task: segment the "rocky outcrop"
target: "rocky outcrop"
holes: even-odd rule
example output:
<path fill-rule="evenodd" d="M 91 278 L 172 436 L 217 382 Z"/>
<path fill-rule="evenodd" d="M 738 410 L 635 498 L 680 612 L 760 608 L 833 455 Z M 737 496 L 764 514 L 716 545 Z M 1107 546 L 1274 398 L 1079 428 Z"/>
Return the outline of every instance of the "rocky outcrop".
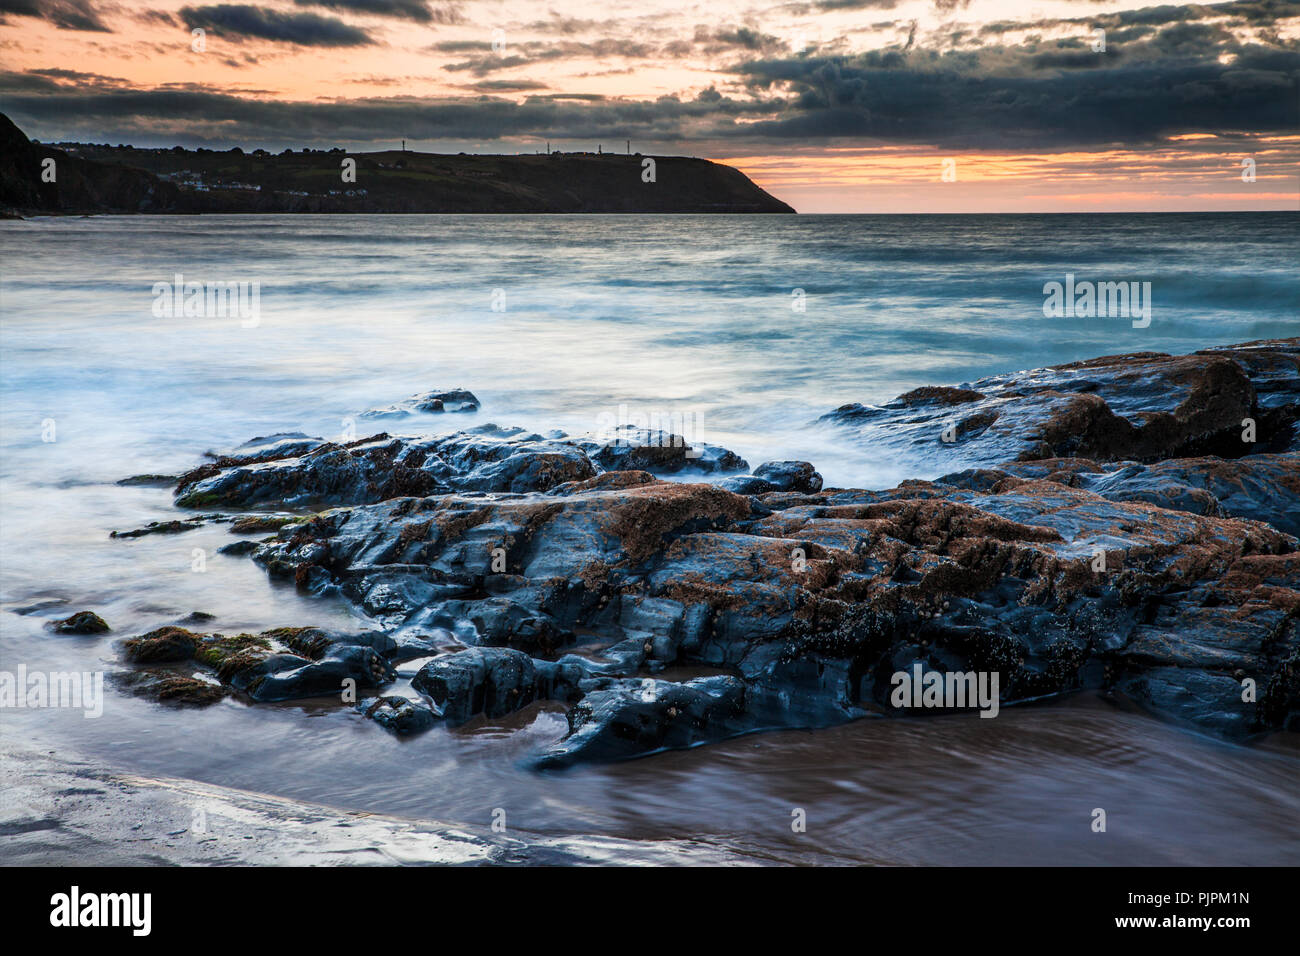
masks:
<path fill-rule="evenodd" d="M 521 429 L 487 424 L 441 437 L 393 437 L 385 433 L 344 444 L 295 436 L 256 440 L 181 477 L 176 488 L 177 504 L 183 507 L 247 507 L 275 504 L 298 506 L 330 506 L 372 503 L 404 496 L 460 492 L 497 493 L 542 491 L 595 477 L 599 472 L 644 467 L 663 473 L 693 471 L 702 474 L 746 469 L 745 461 L 726 449 L 700 443 L 689 445 L 680 437 L 662 432 L 626 431 L 604 438 L 585 436 L 570 438 L 559 432 L 547 437 Z"/>
<path fill-rule="evenodd" d="M 1261 452 L 1296 451 L 1295 426 L 1300 417 L 1300 345 L 1293 339 L 1257 342 L 1176 356 L 1159 353 L 1137 353 L 987 378 L 956 388 L 921 388 L 882 406 L 846 405 L 822 417 L 820 422 L 841 427 L 854 439 L 880 449 L 906 449 L 912 458 L 925 449 L 942 469 L 989 467 L 1009 461 L 1080 457 L 1099 462 L 1131 460 L 1144 463 L 1210 455 L 1230 460 Z"/>
<path fill-rule="evenodd" d="M 399 642 L 382 634 L 338 634 L 311 627 L 276 628 L 257 635 L 199 634 L 173 625 L 122 642 L 125 660 L 139 665 L 183 664 L 202 667 L 211 679 L 205 682 L 224 690 L 209 699 L 214 700 L 228 691 L 236 691 L 259 703 L 331 696 L 343 700 L 346 691 L 380 686 L 395 679 L 393 663 L 429 652 L 430 646 Z M 151 670 L 152 680 L 135 683 L 132 691 L 138 695 L 166 701 L 168 694 L 190 687 L 195 678 L 184 673 L 155 670 Z M 207 703 L 209 698 L 184 702 Z"/>
<path fill-rule="evenodd" d="M 435 391 L 414 395 L 401 402 L 363 412 L 361 417 L 365 419 L 384 419 L 405 418 L 420 414 L 465 413 L 476 412 L 480 407 L 480 402 L 470 391 L 460 388 L 443 391 Z"/>
<path fill-rule="evenodd" d="M 976 405 L 1000 430 L 985 443 L 938 443 L 936 457 L 979 462 L 933 481 L 913 480 L 888 490 L 828 489 L 807 462 L 769 462 L 748 475 L 723 474 L 744 461 L 720 448 L 690 459 L 685 448 L 645 434 L 621 445 L 486 426 L 443 438 L 370 438 L 357 443 L 253 446 L 181 479 L 180 502 L 240 506 L 328 501 L 337 507 L 284 524 L 252 552 L 269 573 L 316 593 L 342 595 L 382 627 L 361 636 L 294 628 L 239 638 L 195 637 L 193 655 L 229 690 L 259 701 L 338 693 L 344 680 L 384 687 L 398 661 L 424 658 L 409 693 L 365 697 L 354 706 L 394 733 L 417 733 L 441 722 L 494 719 L 547 700 L 566 707 L 570 733 L 536 761 L 542 768 L 635 756 L 766 728 L 824 726 L 858 718 L 996 708 L 1087 689 L 1127 699 L 1169 719 L 1233 738 L 1300 725 L 1300 543 L 1296 536 L 1300 454 L 1294 449 L 1299 341 L 1287 340 L 1180 356 L 1127 356 L 912 393 L 876 410 L 832 417 L 887 437 L 891 421 L 908 441 Z M 188 646 L 173 633 L 128 644 L 137 660 L 172 660 Z M 952 675 L 994 679 L 992 701 L 962 694 Z M 916 696 L 898 697 L 899 675 L 916 675 Z M 1256 420 L 1256 442 L 1241 441 L 1241 416 Z"/>
<path fill-rule="evenodd" d="M 49 624 L 50 629 L 57 633 L 85 635 L 103 633 L 110 630 L 109 625 L 97 614 L 91 611 L 83 610 L 61 620 L 55 621 Z"/>
<path fill-rule="evenodd" d="M 728 477 L 719 482 L 719 486 L 741 494 L 761 494 L 774 491 L 794 491 L 811 493 L 821 490 L 824 480 L 811 463 L 800 461 L 766 462 L 754 470 L 753 474 Z"/>
<path fill-rule="evenodd" d="M 1257 454 L 1229 460 L 1213 457 L 1176 459 L 1149 464 L 1119 462 L 1103 465 L 1085 459 L 1055 459 L 1006 463 L 995 469 L 973 469 L 942 477 L 939 482 L 960 487 L 989 489 L 1011 487 L 1019 481 L 1042 479 L 1089 490 L 1113 501 L 1145 501 L 1165 509 L 1219 517 L 1235 517 L 1261 521 L 1289 534 L 1300 536 L 1300 473 L 1295 452 L 1280 454 Z"/>

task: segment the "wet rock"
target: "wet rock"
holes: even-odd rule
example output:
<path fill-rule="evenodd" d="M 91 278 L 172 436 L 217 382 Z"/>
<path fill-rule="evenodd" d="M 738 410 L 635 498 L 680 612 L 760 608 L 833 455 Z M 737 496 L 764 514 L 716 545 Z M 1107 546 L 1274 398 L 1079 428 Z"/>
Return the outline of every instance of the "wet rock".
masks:
<path fill-rule="evenodd" d="M 255 664 L 241 668 L 230 676 L 230 684 L 260 702 L 284 701 L 322 696 L 340 696 L 350 687 L 375 687 L 394 680 L 396 675 L 391 666 L 371 648 L 360 646 L 336 646 L 316 661 L 289 654 L 272 654 Z"/>
<path fill-rule="evenodd" d="M 201 636 L 180 627 L 167 626 L 123 642 L 125 658 L 129 661 L 141 664 L 183 661 L 193 659 Z"/>
<path fill-rule="evenodd" d="M 1279 454 L 1258 454 L 1235 459 L 1208 457 L 1174 459 L 1145 465 L 1133 462 L 1121 462 L 1106 466 L 1084 459 L 1049 459 L 1039 462 L 1011 462 L 994 469 L 973 469 L 939 478 L 939 482 L 960 487 L 988 489 L 1013 486 L 1017 480 L 1045 479 L 1094 492 L 1111 501 L 1143 501 L 1167 509 L 1211 516 L 1247 518 L 1263 522 L 1292 535 L 1300 534 L 1300 452 Z"/>
<path fill-rule="evenodd" d="M 546 490 L 560 484 L 593 477 L 597 471 L 585 454 L 569 444 L 549 440 L 523 430 L 487 425 L 449 436 L 422 438 L 392 438 L 384 434 L 344 446 L 325 442 L 304 455 L 252 461 L 226 458 L 184 477 L 177 490 L 177 504 L 183 507 L 223 506 L 246 507 L 269 503 L 335 505 L 382 501 L 401 496 L 426 495 L 455 491 L 508 492 Z"/>
<path fill-rule="evenodd" d="M 711 484 L 661 481 L 650 472 L 744 470 L 741 459 L 717 449 L 702 466 L 655 433 L 628 432 L 622 444 L 484 426 L 442 438 L 371 438 L 347 447 L 323 444 L 302 456 L 220 466 L 181 491 L 284 507 L 313 497 L 346 504 L 284 528 L 253 552 L 269 573 L 347 599 L 379 623 L 381 631 L 345 636 L 307 627 L 200 644 L 195 656 L 254 699 L 337 692 L 343 678 L 384 682 L 400 653 L 444 650 L 451 635 L 468 649 L 440 655 L 421 668 L 412 685 L 430 700 L 367 705 L 393 726 L 508 714 L 541 699 L 569 704 L 570 734 L 541 760 L 547 766 L 629 757 L 767 728 L 823 726 L 868 715 L 906 717 L 890 698 L 897 671 L 997 673 L 1001 706 L 1087 689 L 1124 696 L 1169 719 L 1235 738 L 1300 724 L 1300 541 L 1294 536 L 1299 340 L 1173 356 L 1145 353 L 987 379 L 957 388 L 922 388 L 878 409 L 851 408 L 829 416 L 889 449 L 924 442 L 966 471 L 883 490 L 823 489 L 811 464 L 778 462 Z M 1242 442 L 1242 416 L 1255 418 L 1257 442 Z M 398 635 L 439 634 L 403 651 Z M 1259 693 L 1241 694 L 1246 676 Z"/>
<path fill-rule="evenodd" d="M 1176 668 L 1155 668 L 1143 673 L 1130 675 L 1119 681 L 1114 689 L 1153 712 L 1230 737 L 1244 737 L 1255 729 L 1253 710 L 1242 706 L 1243 683 L 1229 674 L 1201 671 L 1183 672 Z"/>
<path fill-rule="evenodd" d="M 169 487 L 175 485 L 179 477 L 175 475 L 153 474 L 141 474 L 119 479 L 116 485 L 125 486 Z"/>
<path fill-rule="evenodd" d="M 822 476 L 817 472 L 812 464 L 804 461 L 780 461 L 764 463 L 754 470 L 754 475 L 769 482 L 773 486 L 773 490 L 813 493 L 820 491 L 823 484 Z"/>
<path fill-rule="evenodd" d="M 752 475 L 742 475 L 738 476 L 729 476 L 717 482 L 717 486 L 733 493 L 747 495 L 757 495 L 769 493 L 779 490 L 773 483 L 763 478 Z"/>
<path fill-rule="evenodd" d="M 537 672 L 533 660 L 524 653 L 507 648 L 472 648 L 431 662 L 423 666 L 412 681 L 412 685 L 431 700 L 436 713 L 448 721 L 463 722 L 478 714 L 499 717 L 517 710 L 534 701 L 537 696 Z"/>
<path fill-rule="evenodd" d="M 194 658 L 214 671 L 218 679 L 225 683 L 230 683 L 233 677 L 242 670 L 258 665 L 272 653 L 273 647 L 269 639 L 262 636 L 244 633 L 232 636 L 216 633 L 205 635 L 194 635 L 195 641 Z"/>
<path fill-rule="evenodd" d="M 201 679 L 169 671 L 155 670 L 138 670 L 112 675 L 116 684 L 135 696 L 174 706 L 208 706 L 224 698 L 228 692 L 224 687 Z"/>
<path fill-rule="evenodd" d="M 436 414 L 443 413 L 469 413 L 478 411 L 481 403 L 469 390 L 459 388 L 445 391 L 433 391 L 416 395 L 396 404 L 366 411 L 360 416 L 365 419 L 403 418 L 420 413 Z"/>
<path fill-rule="evenodd" d="M 434 646 L 429 640 L 412 634 L 400 639 L 378 632 L 342 634 L 315 627 L 288 627 L 271 629 L 257 634 L 201 634 L 171 625 L 123 642 L 124 659 L 137 664 L 177 663 L 193 660 L 222 684 L 259 702 L 282 701 L 340 694 L 349 687 L 375 687 L 396 679 L 392 663 L 428 654 Z"/>
<path fill-rule="evenodd" d="M 580 761 L 601 762 L 641 756 L 669 748 L 685 748 L 701 742 L 721 739 L 752 729 L 745 713 L 745 683 L 728 675 L 689 680 L 683 683 L 652 680 L 609 680 L 590 690 L 568 713 L 569 732 L 561 743 L 538 758 L 535 765 L 544 769 L 565 767 Z"/>
<path fill-rule="evenodd" d="M 234 534 L 263 533 L 277 531 L 286 525 L 303 520 L 300 516 L 290 515 L 249 515 L 233 520 L 229 531 Z"/>
<path fill-rule="evenodd" d="M 110 538 L 136 538 L 154 534 L 174 534 L 196 529 L 201 527 L 210 520 L 212 516 L 204 516 L 198 518 L 183 520 L 155 521 L 142 528 L 126 531 L 114 531 L 110 533 Z"/>
<path fill-rule="evenodd" d="M 377 698 L 369 698 L 360 702 L 357 709 L 366 717 L 372 719 L 383 728 L 401 736 L 415 735 L 431 729 L 439 720 L 438 714 L 422 703 L 413 701 L 401 696 L 385 696 Z"/>
<path fill-rule="evenodd" d="M 1280 623 L 1300 601 L 1293 569 L 1297 539 L 1264 525 L 1165 509 L 1140 501 L 1116 501 L 1056 481 L 1006 476 L 962 487 L 918 481 L 883 492 L 840 491 L 764 498 L 764 509 L 717 487 L 656 481 L 490 500 L 458 497 L 382 503 L 338 512 L 291 541 L 269 543 L 258 559 L 289 574 L 301 559 L 315 562 L 344 596 L 407 627 L 434 621 L 484 646 L 430 662 L 414 683 L 451 720 L 509 712 L 540 698 L 584 701 L 600 679 L 611 696 L 626 696 L 640 669 L 707 665 L 730 669 L 745 686 L 744 713 L 705 721 L 699 740 L 770 726 L 819 726 L 874 712 L 891 713 L 889 675 L 916 660 L 947 670 L 998 671 L 1003 704 L 1111 682 L 1168 663 L 1141 648 L 1157 640 L 1186 649 L 1183 670 L 1217 674 L 1249 664 L 1265 687 L 1297 638 Z M 519 624 L 557 634 L 618 633 L 604 663 L 536 660 L 558 648 L 518 642 Z M 1183 707 L 1174 715 L 1233 733 L 1266 726 L 1253 703 L 1233 722 Z M 696 739 L 654 729 L 627 753 Z M 1232 654 L 1188 637 L 1193 628 L 1223 628 Z M 505 550 L 505 571 L 492 572 L 493 548 Z M 600 754 L 603 746 L 573 745 L 574 755 Z M 1213 622 L 1198 616 L 1202 604 L 1217 608 Z M 638 705 L 627 719 L 651 720 Z M 600 714 L 623 712 L 612 703 L 601 705 Z"/>
<path fill-rule="evenodd" d="M 820 422 L 841 427 L 859 441 L 881 449 L 895 448 L 913 454 L 925 447 L 951 468 L 992 467 L 1004 462 L 1053 458 L 1086 458 L 1098 462 L 1129 460 L 1143 463 L 1209 455 L 1236 459 L 1248 454 L 1293 450 L 1300 411 L 1300 338 L 1205 350 L 1181 357 L 1157 353 L 1135 353 L 986 378 L 959 389 L 921 388 L 882 406 L 846 405 L 822 417 Z M 1246 441 L 1247 421 L 1254 423 L 1254 442 Z"/>
<path fill-rule="evenodd" d="M 106 622 L 98 615 L 90 611 L 80 611 L 64 619 L 52 622 L 46 625 L 56 633 L 86 635 L 106 632 L 110 629 Z"/>
<path fill-rule="evenodd" d="M 237 541 L 217 548 L 218 553 L 234 556 L 242 556 L 250 554 L 257 549 L 259 542 L 248 540 Z"/>
<path fill-rule="evenodd" d="M 689 442 L 682 436 L 662 431 L 624 425 L 612 430 L 610 437 L 581 436 L 570 440 L 604 471 L 644 471 L 660 474 L 670 474 L 688 470 L 704 473 L 743 471 L 749 469 L 746 461 L 727 449 L 701 442 Z"/>

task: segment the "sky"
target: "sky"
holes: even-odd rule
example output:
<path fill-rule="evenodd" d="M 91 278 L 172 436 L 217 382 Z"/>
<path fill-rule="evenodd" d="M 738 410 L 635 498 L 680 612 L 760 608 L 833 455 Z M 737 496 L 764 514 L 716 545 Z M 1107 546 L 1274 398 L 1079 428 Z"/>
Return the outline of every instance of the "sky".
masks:
<path fill-rule="evenodd" d="M 700 156 L 733 165 L 801 212 L 1018 212 L 1300 209 L 1300 0 L 1155 5 L 1121 0 L 598 0 L 257 0 L 247 3 L 115 0 L 0 0 L 0 109 L 34 139 L 157 146 L 383 149 L 501 153 L 601 149 Z"/>

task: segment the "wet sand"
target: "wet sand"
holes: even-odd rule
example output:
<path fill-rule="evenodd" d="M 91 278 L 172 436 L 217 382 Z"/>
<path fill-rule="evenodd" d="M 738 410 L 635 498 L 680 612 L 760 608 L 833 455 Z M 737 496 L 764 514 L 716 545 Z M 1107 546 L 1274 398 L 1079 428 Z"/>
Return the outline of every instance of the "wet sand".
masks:
<path fill-rule="evenodd" d="M 547 838 L 510 830 L 503 833 L 334 808 L 170 777 L 149 777 L 102 768 L 83 760 L 7 744 L 0 751 L 0 769 L 7 783 L 0 797 L 0 863 L 5 865 L 98 866 L 215 865 L 594 865 L 598 864 L 647 865 L 753 863 L 740 855 L 690 841 L 627 841 L 598 837 Z"/>

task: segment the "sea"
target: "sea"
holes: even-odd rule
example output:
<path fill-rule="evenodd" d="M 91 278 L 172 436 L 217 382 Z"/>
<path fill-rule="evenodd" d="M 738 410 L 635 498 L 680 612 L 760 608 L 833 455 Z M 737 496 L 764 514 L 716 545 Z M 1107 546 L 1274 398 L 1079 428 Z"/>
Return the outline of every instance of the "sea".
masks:
<path fill-rule="evenodd" d="M 759 461 L 808 459 L 832 486 L 882 488 L 947 471 L 940 459 L 854 443 L 814 419 L 846 402 L 883 403 L 910 389 L 1129 351 L 1176 352 L 1300 333 L 1300 212 L 1217 214 L 658 216 L 99 216 L 0 221 L 0 669 L 115 671 L 116 641 L 202 610 L 226 633 L 308 623 L 349 629 L 368 625 L 357 609 L 271 581 L 249 558 L 216 554 L 231 539 L 224 526 L 123 540 L 109 534 L 180 516 L 167 488 L 116 484 L 140 473 L 176 474 L 254 437 L 294 431 L 334 439 L 378 430 L 440 432 L 485 423 L 578 434 L 617 422 L 660 424 Z M 297 704 L 168 709 L 106 688 L 102 717 L 66 709 L 0 710 L 4 738 L 145 775 L 182 777 L 349 809 L 486 828 L 499 808 L 522 834 L 616 836 L 652 848 L 663 840 L 690 840 L 683 862 L 937 864 L 1300 863 L 1300 750 L 1289 734 L 1243 745 L 1221 742 L 1089 694 L 1004 711 L 993 722 L 961 716 L 865 720 L 833 729 L 759 734 L 623 763 L 538 774 L 524 761 L 565 733 L 563 708 L 545 704 L 509 717 L 399 740 L 347 708 Z M 1149 315 L 1049 315 L 1050 283 L 1138 282 Z M 369 428 L 359 413 L 425 391 L 457 387 L 473 390 L 482 410 Z M 100 637 L 54 637 L 44 623 L 85 607 L 99 612 L 114 630 Z M 228 310 L 184 306 L 192 285 L 241 290 Z M 1103 835 L 1090 826 L 1099 806 L 1111 822 Z"/>

